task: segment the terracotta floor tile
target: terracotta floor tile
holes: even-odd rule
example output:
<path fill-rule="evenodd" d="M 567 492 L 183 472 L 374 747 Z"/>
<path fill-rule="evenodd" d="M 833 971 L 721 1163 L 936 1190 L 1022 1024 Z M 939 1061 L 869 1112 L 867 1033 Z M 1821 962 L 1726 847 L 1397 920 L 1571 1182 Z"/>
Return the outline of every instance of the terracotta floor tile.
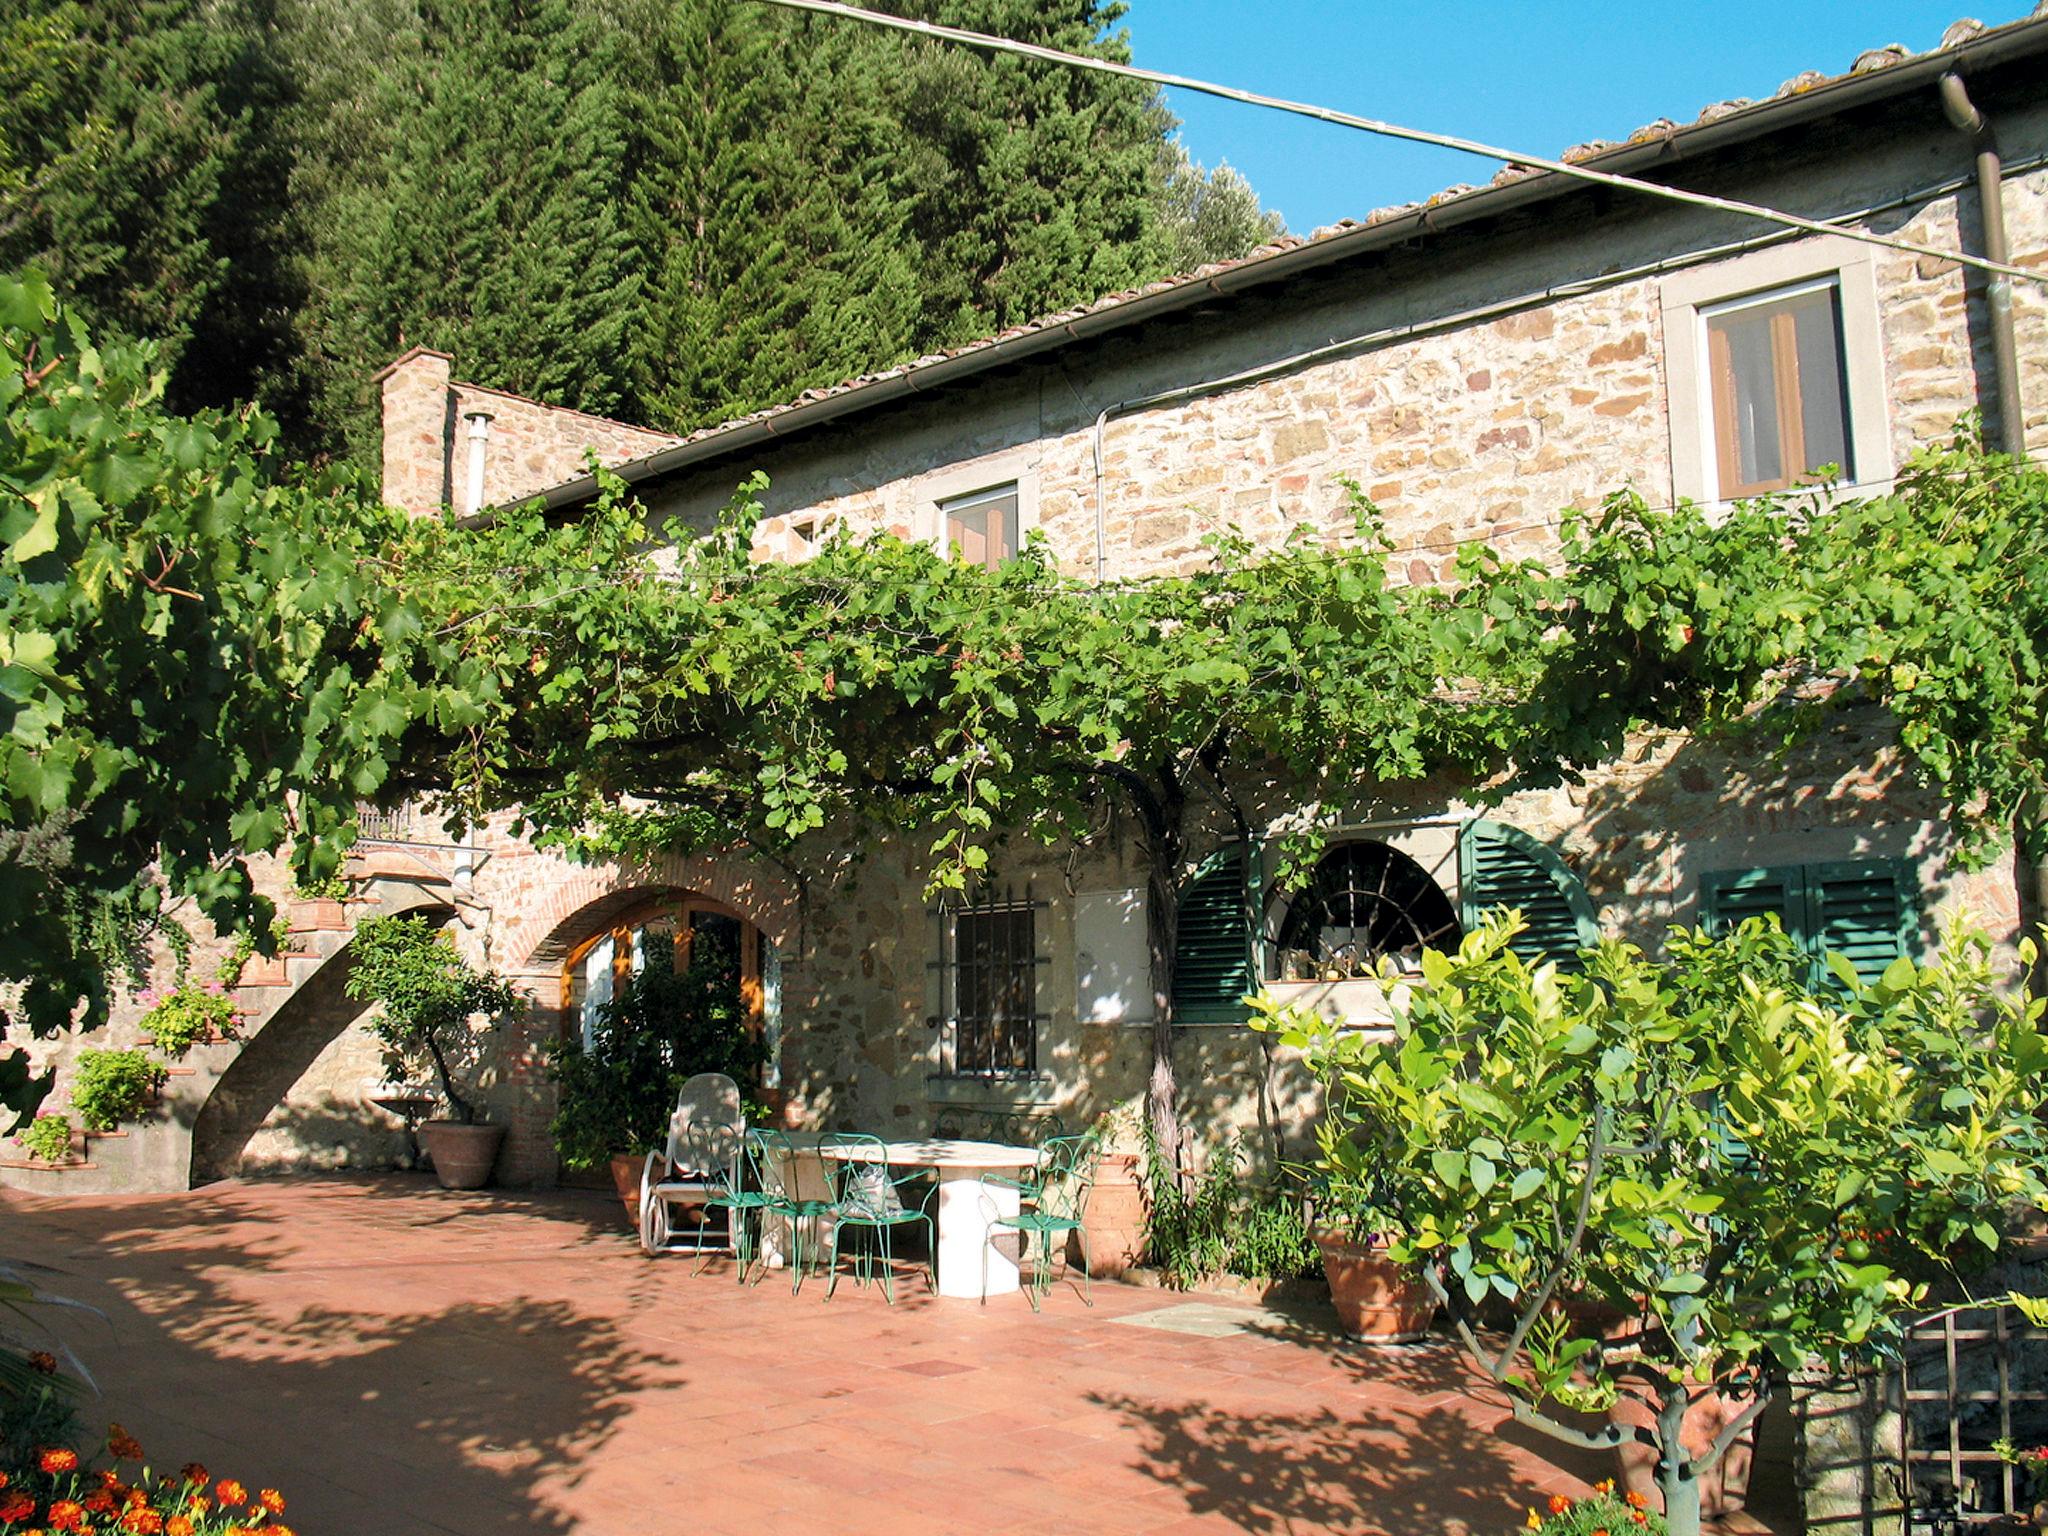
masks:
<path fill-rule="evenodd" d="M 90 1415 L 122 1420 L 163 1464 L 195 1458 L 286 1494 L 304 1536 L 377 1529 L 441 1536 L 625 1536 L 684 1531 L 705 1536 L 986 1536 L 1053 1529 L 1080 1535 L 1374 1530 L 1404 1536 L 1507 1532 L 1551 1488 L 1576 1490 L 1597 1465 L 1492 1435 L 1500 1407 L 1466 1395 L 1474 1379 L 1449 1350 L 1369 1351 L 1304 1326 L 1211 1340 L 1115 1323 L 1182 1298 L 1104 1283 L 1092 1309 L 1059 1287 L 1036 1315 L 1017 1297 L 958 1303 L 904 1284 L 894 1305 L 844 1281 L 830 1302 L 814 1281 L 793 1297 L 782 1274 L 741 1287 L 729 1265 L 640 1255 L 612 1197 L 576 1192 L 445 1192 L 409 1175 L 221 1185 L 185 1196 L 45 1202 L 0 1192 L 0 1217 L 16 1250 L 54 1268 L 50 1287 L 105 1311 L 63 1326 L 107 1391 Z"/>

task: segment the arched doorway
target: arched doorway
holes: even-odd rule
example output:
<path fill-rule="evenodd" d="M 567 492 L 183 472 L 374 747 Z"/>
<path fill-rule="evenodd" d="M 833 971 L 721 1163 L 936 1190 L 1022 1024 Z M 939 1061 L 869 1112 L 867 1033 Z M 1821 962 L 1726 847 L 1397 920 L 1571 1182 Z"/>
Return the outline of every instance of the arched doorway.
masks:
<path fill-rule="evenodd" d="M 648 895 L 601 918 L 601 925 L 568 948 L 560 970 L 561 1029 L 565 1038 L 576 1036 L 588 1047 L 601 1014 L 653 963 L 683 974 L 706 971 L 729 981 L 737 995 L 747 1028 L 760 1041 L 764 1062 L 759 1087 L 778 1087 L 781 1040 L 781 957 L 776 945 L 760 928 L 730 904 L 693 892 L 671 890 Z"/>

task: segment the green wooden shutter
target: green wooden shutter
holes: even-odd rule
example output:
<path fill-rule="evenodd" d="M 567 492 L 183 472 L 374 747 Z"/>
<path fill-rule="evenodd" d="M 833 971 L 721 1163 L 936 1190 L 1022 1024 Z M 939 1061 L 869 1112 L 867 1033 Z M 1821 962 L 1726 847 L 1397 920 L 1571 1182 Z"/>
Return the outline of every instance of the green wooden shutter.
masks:
<path fill-rule="evenodd" d="M 1468 930 L 1477 925 L 1485 912 L 1502 907 L 1520 908 L 1529 927 L 1511 945 L 1515 952 L 1534 964 L 1553 962 L 1563 966 L 1577 966 L 1579 952 L 1598 943 L 1599 933 L 1594 907 L 1580 879 L 1554 850 L 1516 827 L 1481 819 L 1466 824 L 1459 837 L 1461 920 Z"/>
<path fill-rule="evenodd" d="M 1715 870 L 1703 873 L 1700 878 L 1700 924 L 1714 934 L 1728 930 L 1749 918 L 1776 914 L 1783 929 L 1804 944 L 1806 940 L 1806 902 L 1803 872 L 1796 867 Z"/>
<path fill-rule="evenodd" d="M 1251 928 L 1246 895 L 1244 849 L 1239 845 L 1222 851 L 1208 859 L 1181 890 L 1172 992 L 1173 1014 L 1177 1022 L 1200 1023 L 1243 1022 L 1250 1014 L 1241 999 L 1257 989 L 1252 963 Z"/>
<path fill-rule="evenodd" d="M 1841 953 L 1865 984 L 1876 981 L 1892 960 L 1909 951 L 1913 905 L 1906 887 L 1907 869 L 1904 861 L 1887 859 L 1826 863 L 1804 867 L 1808 915 L 1806 945 L 1824 974 L 1824 955 L 1829 952 Z"/>

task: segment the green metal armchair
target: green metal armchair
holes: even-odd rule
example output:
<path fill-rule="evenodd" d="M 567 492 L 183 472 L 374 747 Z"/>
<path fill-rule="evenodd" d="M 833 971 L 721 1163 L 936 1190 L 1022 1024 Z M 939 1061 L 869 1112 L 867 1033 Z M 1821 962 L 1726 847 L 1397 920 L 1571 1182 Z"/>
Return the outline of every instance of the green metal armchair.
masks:
<path fill-rule="evenodd" d="M 836 1291 L 842 1241 L 850 1232 L 869 1234 L 856 1257 L 858 1283 L 865 1285 L 874 1277 L 877 1260 L 885 1299 L 893 1306 L 893 1234 L 898 1228 L 919 1223 L 924 1227 L 927 1280 L 935 1294 L 935 1228 L 932 1217 L 922 1206 L 917 1193 L 925 1174 L 917 1168 L 891 1168 L 886 1159 L 886 1146 L 878 1136 L 843 1132 L 825 1137 L 821 1145 L 833 1191 L 830 1213 L 833 1222 L 827 1299 Z"/>
<path fill-rule="evenodd" d="M 1100 1143 L 1093 1135 L 1050 1137 L 1044 1142 L 1038 1167 L 1032 1176 L 1021 1181 L 985 1174 L 981 1183 L 1017 1190 L 1023 1209 L 1014 1216 L 996 1215 L 992 1228 L 1015 1230 L 1023 1236 L 1019 1263 L 1030 1262 L 1026 1294 L 1035 1313 L 1053 1284 L 1053 1243 L 1060 1238 L 1063 1268 L 1067 1234 L 1078 1234 L 1083 1259 L 1084 1303 L 1092 1308 L 1092 1264 L 1083 1217 L 1102 1153 Z M 982 1302 L 987 1302 L 988 1250 L 982 1251 Z"/>
<path fill-rule="evenodd" d="M 764 1151 L 758 1131 L 748 1131 L 742 1138 L 737 1154 L 711 1177 L 712 1191 L 704 1203 L 706 1209 L 724 1209 L 736 1262 L 738 1283 L 745 1284 L 747 1266 L 761 1255 L 761 1224 L 766 1212 L 775 1206 L 777 1198 L 764 1175 Z M 697 1273 L 702 1274 L 708 1255 L 700 1257 Z"/>
<path fill-rule="evenodd" d="M 802 1281 L 815 1268 L 822 1224 L 832 1217 L 833 1206 L 828 1185 L 824 1198 L 806 1195 L 801 1188 L 800 1166 L 811 1161 L 811 1153 L 801 1152 L 785 1131 L 760 1127 L 750 1134 L 757 1151 L 761 1188 L 768 1197 L 762 1212 L 782 1219 L 790 1234 L 789 1266 L 792 1272 L 792 1294 L 800 1293 Z"/>

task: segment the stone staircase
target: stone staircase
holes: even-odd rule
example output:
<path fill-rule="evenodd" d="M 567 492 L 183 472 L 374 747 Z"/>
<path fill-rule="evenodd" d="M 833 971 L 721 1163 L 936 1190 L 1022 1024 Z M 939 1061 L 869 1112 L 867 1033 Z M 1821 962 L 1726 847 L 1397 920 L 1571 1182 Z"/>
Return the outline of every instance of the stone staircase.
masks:
<path fill-rule="evenodd" d="M 75 1195 L 180 1191 L 234 1173 L 245 1137 L 292 1086 L 317 1048 L 360 1009 L 343 995 L 346 966 L 330 967 L 362 918 L 459 904 L 454 888 L 465 871 L 455 865 L 463 850 L 363 843 L 350 856 L 351 899 L 293 899 L 279 904 L 289 922 L 290 938 L 274 958 L 250 957 L 234 994 L 242 1016 L 238 1039 L 199 1043 L 173 1064 L 157 1103 L 139 1120 L 108 1133 L 86 1132 L 73 1160 L 57 1166 L 31 1161 L 11 1142 L 0 1143 L 0 1185 L 40 1194 Z M 109 1032 L 107 1045 L 131 1044 Z"/>

